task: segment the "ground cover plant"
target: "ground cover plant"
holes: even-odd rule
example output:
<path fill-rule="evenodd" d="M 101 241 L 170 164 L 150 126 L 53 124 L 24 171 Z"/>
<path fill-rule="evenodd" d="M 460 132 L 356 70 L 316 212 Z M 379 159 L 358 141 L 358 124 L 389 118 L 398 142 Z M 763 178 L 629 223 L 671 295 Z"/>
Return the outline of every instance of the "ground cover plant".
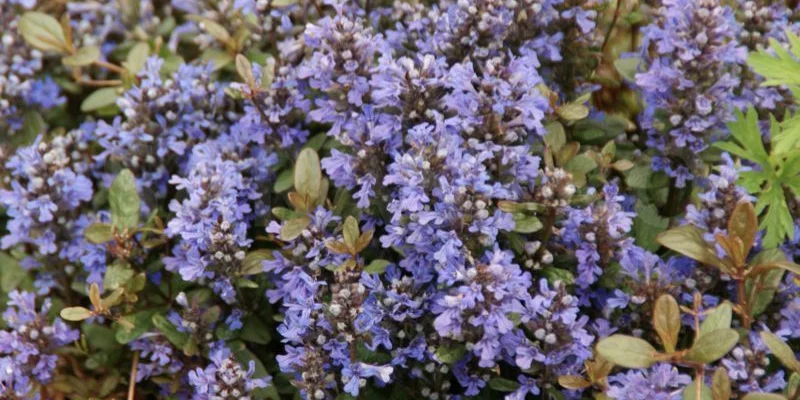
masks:
<path fill-rule="evenodd" d="M 0 297 L 4 311 L 0 329 L 0 399 L 301 399 L 800 400 L 800 264 L 800 56 L 800 5 L 794 0 L 0 0 Z"/>

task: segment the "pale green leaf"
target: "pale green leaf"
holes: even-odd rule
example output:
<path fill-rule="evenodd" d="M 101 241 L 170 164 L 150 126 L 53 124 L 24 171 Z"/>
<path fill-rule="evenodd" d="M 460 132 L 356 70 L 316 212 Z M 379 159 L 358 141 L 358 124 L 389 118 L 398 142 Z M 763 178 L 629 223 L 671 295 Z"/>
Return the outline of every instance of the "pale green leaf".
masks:
<path fill-rule="evenodd" d="M 68 53 L 71 46 L 67 43 L 63 29 L 60 23 L 53 17 L 40 12 L 31 11 L 24 14 L 18 21 L 17 29 L 26 41 L 33 47 L 43 51 L 50 51 L 60 53 Z"/>
<path fill-rule="evenodd" d="M 109 87 L 107 88 L 103 88 L 93 91 L 81 104 L 81 111 L 86 112 L 95 111 L 116 104 L 116 101 L 119 96 L 117 87 Z"/>
<path fill-rule="evenodd" d="M 130 170 L 124 168 L 117 176 L 113 182 L 109 191 L 109 200 L 111 212 L 112 224 L 119 230 L 125 230 L 132 231 L 138 227 L 141 205 L 141 200 L 137 192 L 135 178 Z"/>
<path fill-rule="evenodd" d="M 688 361 L 700 363 L 711 363 L 725 356 L 739 341 L 739 335 L 737 331 L 732 329 L 718 329 L 707 333 L 699 337 L 685 355 L 684 359 Z"/>
<path fill-rule="evenodd" d="M 93 313 L 89 309 L 82 307 L 68 307 L 61 310 L 60 315 L 62 319 L 70 321 L 80 321 L 84 320 L 93 316 Z"/>
<path fill-rule="evenodd" d="M 651 366 L 657 361 L 656 357 L 658 353 L 654 347 L 642 339 L 630 336 L 617 334 L 601 339 L 597 346 L 598 353 L 608 360 L 620 366 L 631 368 L 646 368 Z"/>
<path fill-rule="evenodd" d="M 62 58 L 62 63 L 65 65 L 75 67 L 87 66 L 100 59 L 100 51 L 99 47 L 95 46 L 87 46 L 79 49 L 75 54 Z"/>

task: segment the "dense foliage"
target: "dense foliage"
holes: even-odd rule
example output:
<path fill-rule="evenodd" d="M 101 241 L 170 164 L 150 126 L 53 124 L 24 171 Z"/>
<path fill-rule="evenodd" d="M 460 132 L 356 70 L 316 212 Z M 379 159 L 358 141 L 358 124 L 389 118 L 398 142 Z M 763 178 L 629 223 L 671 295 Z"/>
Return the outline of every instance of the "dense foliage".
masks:
<path fill-rule="evenodd" d="M 0 332 L 0 399 L 399 399 L 800 400 L 800 296 L 800 118 L 795 101 L 800 91 L 800 11 L 796 0 L 121 0 L 0 0 L 0 298 L 6 302 Z"/>

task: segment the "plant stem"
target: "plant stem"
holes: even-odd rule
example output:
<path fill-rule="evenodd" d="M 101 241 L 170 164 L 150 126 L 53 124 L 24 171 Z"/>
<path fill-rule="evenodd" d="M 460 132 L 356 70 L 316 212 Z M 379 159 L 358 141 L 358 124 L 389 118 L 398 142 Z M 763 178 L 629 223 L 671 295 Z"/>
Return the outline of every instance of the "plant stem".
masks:
<path fill-rule="evenodd" d="M 79 83 L 86 86 L 101 87 L 111 87 L 123 85 L 121 80 L 94 80 L 88 79 L 90 80 L 80 80 Z"/>
<path fill-rule="evenodd" d="M 121 67 L 111 63 L 105 61 L 97 60 L 92 63 L 99 67 L 105 68 L 114 72 L 121 74 L 125 72 L 125 69 Z"/>
<path fill-rule="evenodd" d="M 614 14 L 607 31 L 603 42 L 601 46 L 601 52 L 605 52 L 604 51 L 610 39 L 612 32 L 615 27 L 620 15 L 621 6 L 624 0 L 617 0 L 617 2 Z"/>
<path fill-rule="evenodd" d="M 740 309 L 743 324 L 746 329 L 750 331 L 751 325 L 751 319 L 749 313 L 749 307 L 747 303 L 745 283 L 742 277 L 744 272 L 744 268 L 740 266 L 739 270 L 737 278 L 736 276 L 737 284 L 737 298 Z"/>
<path fill-rule="evenodd" d="M 138 351 L 134 353 L 129 381 L 129 386 L 127 400 L 134 400 L 135 396 L 135 386 L 137 371 L 140 354 Z"/>

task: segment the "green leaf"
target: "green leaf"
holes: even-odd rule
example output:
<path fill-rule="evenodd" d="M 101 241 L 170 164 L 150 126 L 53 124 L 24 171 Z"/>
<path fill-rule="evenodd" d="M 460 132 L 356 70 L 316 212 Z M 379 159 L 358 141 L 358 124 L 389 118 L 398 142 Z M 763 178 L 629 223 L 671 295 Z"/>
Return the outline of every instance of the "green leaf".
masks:
<path fill-rule="evenodd" d="M 635 82 L 636 80 L 635 76 L 638 71 L 638 67 L 641 62 L 641 59 L 637 57 L 631 57 L 627 58 L 622 58 L 615 60 L 613 64 L 615 68 L 620 75 L 627 80 L 631 82 Z"/>
<path fill-rule="evenodd" d="M 602 339 L 597 345 L 597 352 L 606 359 L 620 366 L 631 368 L 648 368 L 658 360 L 654 357 L 659 354 L 655 348 L 647 342 L 639 338 L 630 336 L 617 334 Z"/>
<path fill-rule="evenodd" d="M 62 319 L 70 321 L 81 321 L 88 318 L 92 317 L 93 313 L 89 309 L 82 307 L 68 307 L 61 310 L 60 315 Z"/>
<path fill-rule="evenodd" d="M 652 204 L 646 204 L 638 203 L 636 207 L 636 216 L 633 227 L 634 236 L 638 245 L 650 251 L 656 251 L 659 246 L 656 240 L 658 233 L 663 232 L 669 226 L 669 219 L 660 216 L 657 207 Z"/>
<path fill-rule="evenodd" d="M 529 215 L 522 213 L 515 213 L 513 214 L 515 225 L 513 232 L 524 233 L 531 233 L 536 232 L 542 229 L 543 225 L 539 219 L 535 216 Z"/>
<path fill-rule="evenodd" d="M 700 383 L 700 398 L 697 397 L 697 389 L 698 383 L 696 379 L 684 389 L 683 396 L 683 400 L 714 400 L 712 390 L 707 386 L 703 383 Z"/>
<path fill-rule="evenodd" d="M 786 398 L 781 395 L 776 394 L 762 393 L 747 393 L 743 398 L 743 400 L 786 400 Z"/>
<path fill-rule="evenodd" d="M 156 328 L 167 338 L 167 340 L 178 348 L 183 348 L 189 339 L 188 334 L 179 331 L 176 326 L 169 321 L 166 317 L 160 314 L 154 314 L 152 317 L 152 325 Z"/>
<path fill-rule="evenodd" d="M 291 188 L 293 184 L 293 178 L 294 174 L 293 169 L 288 169 L 282 171 L 278 176 L 273 186 L 273 190 L 277 193 L 283 192 Z"/>
<path fill-rule="evenodd" d="M 752 316 L 757 316 L 763 313 L 772 302 L 779 286 L 783 278 L 785 271 L 781 269 L 774 269 L 765 273 L 761 278 L 762 286 L 758 288 L 752 284 L 751 280 L 747 280 L 747 292 L 749 293 L 753 290 L 757 290 L 754 298 L 750 306 Z"/>
<path fill-rule="evenodd" d="M 103 350 L 113 350 L 121 348 L 120 344 L 115 341 L 113 331 L 108 327 L 98 324 L 82 324 L 81 329 L 86 338 L 89 345 L 92 349 Z"/>
<path fill-rule="evenodd" d="M 229 341 L 227 343 L 234 356 L 243 366 L 247 366 L 252 361 L 254 364 L 254 378 L 261 378 L 265 377 L 269 374 L 263 363 L 256 355 L 251 352 L 243 342 L 239 341 Z M 253 399 L 262 399 L 267 398 L 275 400 L 280 400 L 281 398 L 273 385 L 270 385 L 266 388 L 260 388 L 253 391 L 252 396 Z"/>
<path fill-rule="evenodd" d="M 135 76 L 145 65 L 150 53 L 150 46 L 145 42 L 139 42 L 135 45 L 134 45 L 128 53 L 124 65 L 130 74 Z"/>
<path fill-rule="evenodd" d="M 233 55 L 232 57 L 230 53 L 219 49 L 213 48 L 209 48 L 204 51 L 201 55 L 201 61 L 205 63 L 209 62 L 213 63 L 213 70 L 217 71 L 225 67 L 229 64 L 234 61 Z"/>
<path fill-rule="evenodd" d="M 33 109 L 27 109 L 23 115 L 23 123 L 22 132 L 19 133 L 12 136 L 10 140 L 11 144 L 19 146 L 24 145 L 28 145 L 32 143 L 38 135 L 45 133 L 47 128 L 47 124 L 41 114 L 37 111 Z"/>
<path fill-rule="evenodd" d="M 727 267 L 723 263 L 718 257 L 715 249 L 705 241 L 702 230 L 692 225 L 687 224 L 661 233 L 656 237 L 656 241 L 661 245 L 704 264 L 717 267 L 724 271 Z"/>
<path fill-rule="evenodd" d="M 784 191 L 780 184 L 770 183 L 766 190 L 761 191 L 756 203 L 756 211 L 760 213 L 766 209 L 766 213 L 762 215 L 759 229 L 766 229 L 766 234 L 763 239 L 763 244 L 764 248 L 775 248 L 783 244 L 785 238 L 792 239 L 794 230 L 793 218 L 786 202 Z"/>
<path fill-rule="evenodd" d="M 300 153 L 295 164 L 294 173 L 294 186 L 297 192 L 303 195 L 307 195 L 312 199 L 317 199 L 320 194 L 322 175 L 318 153 L 311 148 L 304 148 Z"/>
<path fill-rule="evenodd" d="M 115 339 L 121 344 L 126 344 L 134 340 L 152 328 L 152 317 L 156 311 L 154 310 L 146 310 L 122 317 L 122 319 L 132 327 L 127 327 L 119 323 L 115 323 L 116 328 Z"/>
<path fill-rule="evenodd" d="M 353 216 L 348 216 L 345 220 L 343 226 L 343 234 L 345 243 L 351 250 L 355 250 L 360 234 L 358 222 Z"/>
<path fill-rule="evenodd" d="M 273 8 L 274 7 L 280 8 L 281 7 L 285 7 L 299 3 L 298 2 L 298 0 L 272 0 L 271 4 Z"/>
<path fill-rule="evenodd" d="M 84 235 L 87 240 L 92 243 L 96 244 L 100 244 L 108 242 L 113 239 L 113 232 L 111 224 L 99 223 L 95 223 L 85 228 Z"/>
<path fill-rule="evenodd" d="M 661 339 L 668 353 L 669 352 L 674 352 L 678 339 L 678 335 L 681 327 L 680 314 L 680 310 L 676 300 L 671 295 L 665 294 L 658 298 L 656 302 L 653 314 L 653 325 L 655 330 Z"/>
<path fill-rule="evenodd" d="M 200 28 L 204 30 L 217 40 L 224 44 L 232 43 L 232 39 L 230 35 L 225 28 L 221 25 L 207 18 L 195 15 L 191 15 L 186 18 L 197 22 Z"/>
<path fill-rule="evenodd" d="M 781 339 L 772 333 L 763 330 L 760 334 L 764 343 L 770 350 L 775 357 L 779 359 L 784 366 L 796 372 L 800 373 L 800 361 L 798 361 L 792 348 Z"/>
<path fill-rule="evenodd" d="M 576 121 L 584 119 L 589 115 L 589 108 L 582 104 L 578 103 L 569 103 L 561 106 L 556 109 L 558 116 L 567 121 Z"/>
<path fill-rule="evenodd" d="M 366 266 L 364 267 L 363 271 L 367 273 L 374 274 L 381 274 L 386 270 L 388 266 L 392 264 L 390 261 L 382 259 L 376 259 L 371 262 Z"/>
<path fill-rule="evenodd" d="M 725 356 L 739 341 L 739 335 L 737 331 L 732 329 L 717 329 L 699 337 L 693 345 L 687 352 L 684 357 L 685 360 L 700 363 L 711 363 Z"/>
<path fill-rule="evenodd" d="M 436 351 L 436 356 L 438 360 L 444 363 L 448 364 L 452 364 L 462 359 L 466 353 L 466 349 L 463 344 L 457 343 L 459 344 L 453 344 L 449 346 L 443 346 L 439 347 Z"/>
<path fill-rule="evenodd" d="M 565 145 L 567 141 L 566 134 L 564 127 L 560 122 L 555 121 L 546 125 L 547 133 L 544 138 L 544 142 L 555 152 L 557 152 Z"/>
<path fill-rule="evenodd" d="M 103 282 L 103 286 L 105 290 L 113 290 L 122 286 L 133 277 L 134 271 L 127 262 L 121 261 L 118 260 L 107 267 Z"/>
<path fill-rule="evenodd" d="M 666 176 L 662 173 L 654 173 L 649 163 L 645 165 L 637 165 L 629 170 L 626 176 L 626 185 L 635 189 L 649 189 L 662 187 L 666 186 L 667 181 Z"/>
<path fill-rule="evenodd" d="M 100 59 L 100 50 L 98 46 L 87 46 L 79 49 L 75 54 L 62 58 L 62 64 L 73 67 L 79 67 L 89 65 L 96 61 Z"/>
<path fill-rule="evenodd" d="M 258 344 L 266 344 L 270 342 L 272 338 L 270 332 L 270 328 L 256 316 L 248 316 L 243 319 L 243 326 L 241 330 L 240 337 L 242 340 Z"/>
<path fill-rule="evenodd" d="M 769 156 L 763 144 L 761 137 L 761 131 L 758 124 L 758 115 L 756 110 L 752 106 L 747 109 L 746 114 L 736 109 L 734 112 L 736 116 L 735 120 L 727 124 L 733 138 L 733 142 L 716 142 L 715 146 L 735 154 L 764 166 L 769 165 Z M 729 143 L 727 146 L 721 143 Z"/>
<path fill-rule="evenodd" d="M 580 376 L 568 376 L 559 376 L 558 381 L 560 385 L 568 389 L 577 390 L 582 390 L 591 387 L 592 383 Z"/>
<path fill-rule="evenodd" d="M 727 371 L 725 367 L 718 367 L 715 371 L 712 380 L 712 391 L 714 400 L 729 400 L 731 396 L 731 385 L 729 377 Z"/>
<path fill-rule="evenodd" d="M 273 258 L 272 254 L 272 250 L 262 249 L 254 250 L 247 253 L 239 271 L 239 276 L 254 275 L 264 271 L 263 262 Z"/>
<path fill-rule="evenodd" d="M 115 104 L 118 97 L 119 97 L 117 87 L 100 88 L 92 93 L 81 103 L 81 111 L 86 112 L 96 111 Z"/>
<path fill-rule="evenodd" d="M 788 382 L 784 390 L 784 395 L 788 397 L 796 393 L 800 390 L 800 374 L 795 372 L 790 375 Z"/>
<path fill-rule="evenodd" d="M 235 59 L 235 63 L 237 72 L 242 79 L 248 86 L 252 87 L 256 87 L 256 81 L 254 76 L 252 72 L 252 65 L 248 59 L 243 54 L 238 54 Z"/>
<path fill-rule="evenodd" d="M 736 205 L 733 211 L 728 222 L 728 234 L 740 239 L 743 246 L 742 253 L 742 258 L 746 260 L 755 241 L 758 231 L 757 224 L 758 222 L 754 207 L 750 202 L 741 202 Z"/>
<path fill-rule="evenodd" d="M 732 315 L 732 308 L 729 302 L 724 302 L 709 313 L 701 324 L 700 329 L 699 336 L 705 335 L 717 330 L 724 329 L 728 329 L 731 327 Z"/>
<path fill-rule="evenodd" d="M 291 241 L 298 237 L 306 228 L 311 222 L 311 218 L 304 216 L 299 218 L 287 221 L 285 221 L 282 227 L 280 234 L 280 239 L 284 241 Z"/>
<path fill-rule="evenodd" d="M 127 169 L 120 172 L 113 182 L 109 191 L 109 199 L 111 211 L 112 224 L 120 231 L 126 230 L 131 231 L 137 228 L 140 214 L 141 202 L 136 188 L 135 179 L 131 171 Z"/>
<path fill-rule="evenodd" d="M 585 174 L 591 171 L 597 167 L 597 163 L 589 157 L 583 154 L 571 158 L 565 166 L 565 169 L 573 173 L 581 173 Z"/>
<path fill-rule="evenodd" d="M 17 28 L 20 33 L 30 46 L 46 52 L 50 51 L 60 53 L 68 53 L 71 47 L 67 42 L 65 36 L 62 26 L 56 19 L 44 13 L 31 11 L 33 12 L 26 12 L 19 20 Z"/>
<path fill-rule="evenodd" d="M 520 385 L 518 382 L 508 379 L 500 377 L 495 377 L 490 379 L 489 383 L 489 387 L 495 391 L 504 392 L 512 392 L 518 389 Z"/>
<path fill-rule="evenodd" d="M 548 266 L 542 269 L 542 275 L 550 284 L 560 281 L 564 283 L 569 285 L 573 284 L 575 279 L 573 273 L 568 270 L 551 266 Z"/>
<path fill-rule="evenodd" d="M 20 266 L 18 260 L 4 252 L 0 252 L 0 289 L 6 293 L 19 288 L 20 284 L 27 276 L 27 272 Z"/>
<path fill-rule="evenodd" d="M 770 43 L 769 50 L 763 49 L 750 53 L 747 62 L 750 67 L 757 73 L 765 78 L 765 81 L 761 84 L 765 86 L 796 85 L 800 84 L 800 65 L 791 54 L 785 51 L 782 45 L 773 39 L 770 39 Z"/>

